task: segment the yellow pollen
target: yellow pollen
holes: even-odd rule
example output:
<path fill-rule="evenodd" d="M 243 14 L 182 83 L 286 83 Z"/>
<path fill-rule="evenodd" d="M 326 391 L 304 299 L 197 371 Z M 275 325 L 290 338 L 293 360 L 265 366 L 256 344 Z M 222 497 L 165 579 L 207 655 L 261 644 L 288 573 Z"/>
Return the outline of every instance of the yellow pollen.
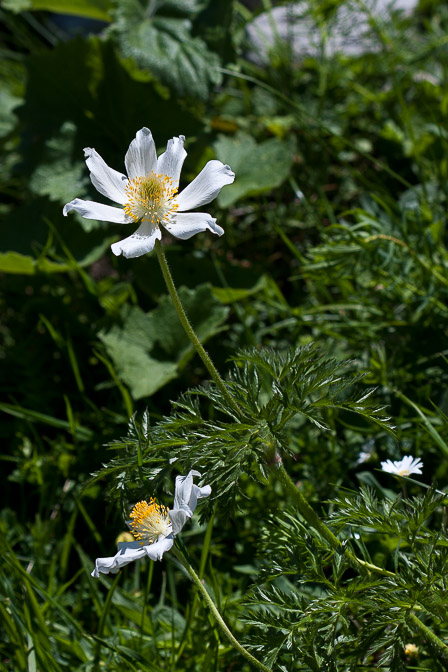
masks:
<path fill-rule="evenodd" d="M 135 537 L 142 545 L 146 543 L 153 543 L 161 537 L 165 537 L 171 532 L 171 522 L 168 513 L 169 509 L 162 505 L 158 504 L 154 498 L 150 498 L 149 502 L 143 501 L 138 502 L 133 508 L 130 514 L 131 521 L 129 524 Z"/>
<path fill-rule="evenodd" d="M 177 211 L 178 206 L 175 200 L 178 188 L 169 176 L 161 174 L 157 174 L 152 171 L 144 177 L 137 177 L 130 179 L 125 188 L 126 195 L 128 200 L 124 205 L 125 214 L 131 217 L 136 221 L 147 221 L 155 225 L 162 223 L 169 223 L 171 216 Z"/>

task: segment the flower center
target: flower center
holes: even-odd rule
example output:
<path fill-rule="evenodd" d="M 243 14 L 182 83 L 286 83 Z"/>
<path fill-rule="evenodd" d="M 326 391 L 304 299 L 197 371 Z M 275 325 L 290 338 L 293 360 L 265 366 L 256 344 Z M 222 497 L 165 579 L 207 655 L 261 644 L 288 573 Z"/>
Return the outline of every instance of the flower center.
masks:
<path fill-rule="evenodd" d="M 147 543 L 153 543 L 161 538 L 164 538 L 169 535 L 172 529 L 167 507 L 158 504 L 153 497 L 148 502 L 144 501 L 138 502 L 133 508 L 130 514 L 131 520 L 129 524 L 136 539 L 141 541 L 142 544 Z"/>
<path fill-rule="evenodd" d="M 173 214 L 177 211 L 178 206 L 175 199 L 178 188 L 170 177 L 166 175 L 158 174 L 152 172 L 143 177 L 137 177 L 130 179 L 125 188 L 125 191 L 128 199 L 124 206 L 125 214 L 131 217 L 136 221 L 147 221 L 153 224 L 157 225 L 161 222 L 168 222 Z"/>

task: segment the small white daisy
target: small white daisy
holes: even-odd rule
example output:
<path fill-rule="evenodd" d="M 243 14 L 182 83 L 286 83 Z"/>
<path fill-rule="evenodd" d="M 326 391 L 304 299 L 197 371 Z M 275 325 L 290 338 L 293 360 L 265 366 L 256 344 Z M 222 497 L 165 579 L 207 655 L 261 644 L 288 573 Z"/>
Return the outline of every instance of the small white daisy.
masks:
<path fill-rule="evenodd" d="M 142 128 L 131 143 L 124 159 L 128 177 L 109 167 L 94 148 L 85 148 L 84 152 L 92 183 L 99 192 L 123 207 L 116 207 L 77 198 L 64 206 L 63 215 L 67 215 L 73 209 L 85 218 L 121 224 L 139 223 L 138 228 L 132 235 L 112 245 L 112 251 L 117 256 L 121 254 L 128 258 L 138 257 L 153 250 L 156 240 L 162 239 L 160 224 L 177 238 L 187 239 L 200 232 L 208 230 L 220 236 L 225 232 L 210 214 L 199 212 L 185 212 L 209 203 L 218 195 L 223 186 L 230 184 L 234 181 L 235 175 L 229 166 L 217 160 L 210 160 L 193 181 L 178 194 L 180 173 L 187 153 L 184 148 L 184 136 L 175 137 L 168 141 L 167 150 L 158 157 L 152 134 L 148 128 Z"/>
<path fill-rule="evenodd" d="M 382 470 L 395 475 L 404 476 L 408 476 L 412 474 L 422 474 L 421 468 L 424 466 L 420 458 L 414 458 L 411 456 L 404 456 L 401 460 L 392 462 L 391 459 L 381 463 Z"/>

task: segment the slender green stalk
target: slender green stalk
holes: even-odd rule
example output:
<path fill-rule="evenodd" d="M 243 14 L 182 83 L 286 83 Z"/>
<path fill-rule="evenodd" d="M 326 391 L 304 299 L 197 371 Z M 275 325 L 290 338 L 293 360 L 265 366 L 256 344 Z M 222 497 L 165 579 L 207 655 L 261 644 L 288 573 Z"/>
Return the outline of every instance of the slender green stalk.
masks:
<path fill-rule="evenodd" d="M 202 547 L 198 576 L 202 580 L 204 574 L 206 561 L 209 553 L 215 514 L 213 512 L 209 520 Z M 198 593 L 195 593 L 189 612 L 181 642 L 177 653 L 176 664 L 180 659 L 187 642 L 186 636 L 189 630 L 195 614 L 198 602 Z"/>
<path fill-rule="evenodd" d="M 415 614 L 411 613 L 409 617 L 411 623 L 417 627 L 423 634 L 426 638 L 438 651 L 443 661 L 448 662 L 448 646 L 423 623 Z"/>
<path fill-rule="evenodd" d="M 275 464 L 275 468 L 286 491 L 292 496 L 300 512 L 307 522 L 337 551 L 341 550 L 341 543 L 328 527 L 319 517 L 311 507 L 296 485 L 293 482 L 280 461 Z M 448 661 L 448 646 L 423 623 L 415 614 L 411 613 L 409 617 L 412 623 L 431 643 L 438 651 L 444 661 Z M 346 552 L 353 568 L 363 568 L 381 575 L 393 577 L 394 573 L 362 560 L 346 548 Z"/>
<path fill-rule="evenodd" d="M 207 369 L 210 375 L 223 395 L 238 414 L 241 412 L 237 403 L 228 390 L 225 384 L 210 358 L 198 338 L 186 314 L 175 286 L 173 280 L 162 245 L 159 240 L 156 240 L 155 247 L 158 259 L 166 285 L 179 318 L 185 331 Z"/>
<path fill-rule="evenodd" d="M 314 511 L 301 492 L 292 481 L 281 462 L 275 465 L 275 468 L 285 489 L 293 498 L 300 512 L 305 519 L 330 545 L 335 551 L 340 551 L 342 547 L 340 541 Z M 368 570 L 387 576 L 394 576 L 394 573 L 360 559 L 347 549 L 346 552 L 350 560 L 353 567 L 357 568 L 361 567 Z"/>
<path fill-rule="evenodd" d="M 339 550 L 341 546 L 340 542 L 337 538 L 325 524 L 321 520 L 309 504 L 301 492 L 292 481 L 285 469 L 281 461 L 274 466 L 277 471 L 284 489 L 290 494 L 295 501 L 301 514 L 310 525 L 322 535 L 334 550 Z"/>
<path fill-rule="evenodd" d="M 261 663 L 244 648 L 234 636 L 224 621 L 217 608 L 202 582 L 194 570 L 179 549 L 174 547 L 174 552 L 177 558 L 186 570 L 189 576 L 212 613 L 218 625 L 222 631 L 235 649 L 251 663 L 255 667 L 264 672 L 271 672 L 270 668 Z"/>
<path fill-rule="evenodd" d="M 241 410 L 225 384 L 199 340 L 188 319 L 181 302 L 174 284 L 162 246 L 160 241 L 156 241 L 155 248 L 167 288 L 169 292 L 175 308 L 183 327 L 218 388 L 233 408 L 240 414 Z M 286 491 L 291 495 L 303 517 L 330 545 L 336 551 L 341 551 L 341 542 L 314 511 L 300 491 L 294 484 L 280 461 L 275 463 L 274 467 Z M 184 557 L 177 550 L 176 555 L 183 565 L 211 610 L 218 624 L 234 647 L 248 660 L 260 670 L 270 670 L 257 660 L 245 649 L 239 643 L 225 624 L 210 596 L 199 578 Z M 448 660 L 448 646 L 429 629 L 415 614 L 411 613 L 410 618 L 412 622 L 437 649 L 444 660 Z M 352 566 L 387 576 L 393 577 L 394 573 L 358 558 L 354 553 L 347 549 L 346 552 Z"/>

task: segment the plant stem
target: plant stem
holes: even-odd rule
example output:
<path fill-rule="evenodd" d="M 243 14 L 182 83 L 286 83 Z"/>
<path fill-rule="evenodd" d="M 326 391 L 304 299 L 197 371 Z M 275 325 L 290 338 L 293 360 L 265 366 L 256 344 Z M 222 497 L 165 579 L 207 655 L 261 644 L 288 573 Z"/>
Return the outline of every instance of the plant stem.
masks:
<path fill-rule="evenodd" d="M 255 667 L 264 672 L 271 672 L 270 668 L 261 663 L 244 648 L 233 635 L 221 616 L 215 604 L 206 589 L 201 580 L 182 553 L 180 552 L 178 548 L 174 547 L 173 550 L 177 559 L 178 559 L 186 570 L 190 578 L 203 598 L 213 615 L 217 623 L 234 648 L 250 662 Z"/>
<path fill-rule="evenodd" d="M 205 568 L 207 558 L 210 547 L 211 538 L 213 529 L 213 525 L 215 513 L 213 512 L 208 522 L 201 553 L 201 557 L 198 574 L 200 579 L 202 580 Z M 189 630 L 196 611 L 198 600 L 198 593 L 195 593 L 192 605 L 189 611 L 187 620 L 176 657 L 176 663 L 178 663 L 181 657 L 187 642 L 186 636 Z"/>
<path fill-rule="evenodd" d="M 155 244 L 155 248 L 165 282 L 176 311 L 184 329 L 218 388 L 235 411 L 240 414 L 241 410 L 222 379 L 210 358 L 200 342 L 185 312 L 176 289 L 161 243 L 157 240 Z M 341 542 L 315 512 L 300 491 L 295 485 L 280 462 L 274 466 L 286 491 L 291 495 L 303 517 L 329 544 L 333 549 L 339 552 L 342 548 Z M 234 647 L 248 660 L 259 669 L 270 672 L 268 668 L 258 661 L 245 649 L 239 643 L 228 628 L 211 598 L 199 578 L 184 557 L 176 549 L 176 555 L 186 570 L 215 617 L 218 624 Z M 411 613 L 409 618 L 412 622 L 437 649 L 444 660 L 448 660 L 448 646 L 429 629 L 415 614 Z M 394 577 L 394 573 L 360 559 L 350 549 L 345 550 L 351 565 L 355 568 L 362 568 L 385 576 Z"/>
<path fill-rule="evenodd" d="M 295 501 L 301 514 L 310 525 L 322 535 L 334 550 L 340 550 L 341 544 L 337 538 L 325 524 L 321 520 L 309 504 L 299 489 L 292 481 L 285 469 L 282 462 L 279 462 L 274 466 L 279 475 L 282 484 L 284 488 L 292 497 Z"/>
<path fill-rule="evenodd" d="M 305 519 L 329 544 L 335 551 L 341 551 L 342 546 L 340 541 L 314 511 L 305 498 L 298 487 L 292 481 L 281 461 L 275 465 L 283 486 L 288 493 L 292 496 L 300 512 Z M 365 569 L 379 573 L 385 576 L 394 576 L 394 573 L 360 559 L 347 548 L 345 551 L 353 567 L 357 568 L 361 567 Z"/>
<path fill-rule="evenodd" d="M 414 614 L 410 612 L 410 620 L 423 634 L 426 638 L 438 651 L 442 659 L 446 662 L 448 662 L 448 646 L 436 635 Z"/>
<path fill-rule="evenodd" d="M 228 390 L 225 384 L 210 358 L 198 338 L 186 314 L 175 286 L 162 245 L 159 240 L 155 241 L 155 249 L 165 282 L 176 311 L 185 331 L 218 388 L 229 403 L 238 414 L 242 413 L 239 406 Z"/>
<path fill-rule="evenodd" d="M 294 484 L 281 462 L 277 462 L 274 468 L 278 473 L 281 481 L 285 489 L 293 498 L 300 512 L 305 519 L 329 544 L 334 550 L 339 551 L 342 549 L 342 545 L 337 538 L 310 506 L 298 487 Z M 448 661 L 448 646 L 423 623 L 415 614 L 411 613 L 410 619 L 414 626 L 420 630 L 421 632 L 439 652 L 443 660 Z M 363 568 L 368 570 L 385 576 L 394 577 L 394 573 L 360 559 L 352 552 L 348 549 L 345 549 L 351 564 L 355 568 Z"/>

